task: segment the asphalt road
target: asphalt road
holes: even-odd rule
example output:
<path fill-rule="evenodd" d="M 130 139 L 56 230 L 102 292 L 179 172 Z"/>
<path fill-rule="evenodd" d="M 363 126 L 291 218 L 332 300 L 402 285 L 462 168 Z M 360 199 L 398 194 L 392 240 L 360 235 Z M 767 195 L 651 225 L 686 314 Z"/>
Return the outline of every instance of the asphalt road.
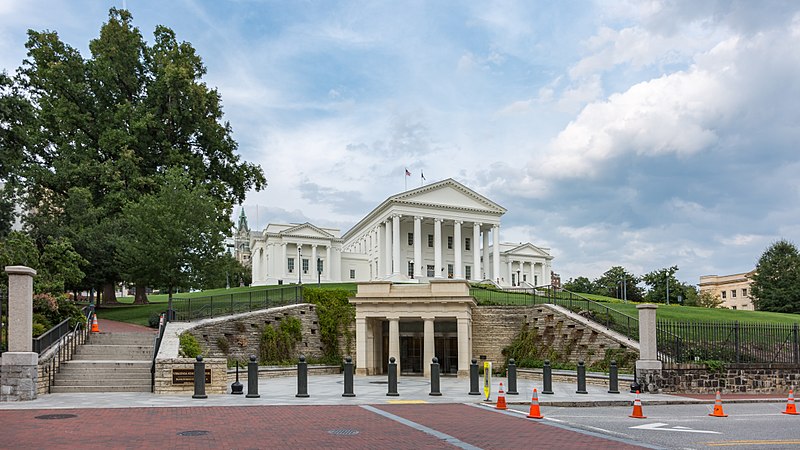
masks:
<path fill-rule="evenodd" d="M 612 437 L 620 438 L 648 445 L 672 449 L 698 449 L 721 448 L 744 449 L 800 449 L 800 416 L 781 414 L 786 405 L 779 403 L 735 403 L 722 406 L 728 417 L 709 417 L 714 405 L 674 405 L 652 406 L 644 405 L 643 410 L 646 419 L 629 418 L 633 408 L 627 407 L 609 407 L 575 408 L 555 407 L 541 408 L 543 420 Z M 530 410 L 525 405 L 512 405 L 513 409 L 527 414 Z"/>

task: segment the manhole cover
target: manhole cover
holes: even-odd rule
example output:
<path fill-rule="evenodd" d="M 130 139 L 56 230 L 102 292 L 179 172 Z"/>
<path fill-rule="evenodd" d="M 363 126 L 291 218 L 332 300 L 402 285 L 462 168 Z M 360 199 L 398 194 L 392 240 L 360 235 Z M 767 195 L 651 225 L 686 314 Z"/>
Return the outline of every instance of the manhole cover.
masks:
<path fill-rule="evenodd" d="M 201 430 L 191 430 L 187 431 L 183 431 L 176 434 L 183 436 L 201 436 L 206 435 L 210 433 L 209 431 Z"/>
<path fill-rule="evenodd" d="M 360 432 L 358 430 L 348 429 L 335 429 L 333 430 L 329 430 L 328 433 L 333 435 L 348 436 L 356 435 Z"/>
<path fill-rule="evenodd" d="M 37 416 L 34 418 L 38 419 L 45 420 L 55 420 L 73 418 L 78 416 L 74 414 L 48 414 L 46 415 Z"/>

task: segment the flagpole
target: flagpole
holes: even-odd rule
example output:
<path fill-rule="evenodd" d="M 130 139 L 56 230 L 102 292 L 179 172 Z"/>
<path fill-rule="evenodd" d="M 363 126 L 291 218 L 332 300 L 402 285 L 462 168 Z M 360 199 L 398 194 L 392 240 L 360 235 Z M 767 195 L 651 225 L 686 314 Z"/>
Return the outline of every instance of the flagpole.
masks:
<path fill-rule="evenodd" d="M 404 191 L 407 191 L 407 183 L 408 175 L 406 173 L 408 172 L 404 172 Z"/>

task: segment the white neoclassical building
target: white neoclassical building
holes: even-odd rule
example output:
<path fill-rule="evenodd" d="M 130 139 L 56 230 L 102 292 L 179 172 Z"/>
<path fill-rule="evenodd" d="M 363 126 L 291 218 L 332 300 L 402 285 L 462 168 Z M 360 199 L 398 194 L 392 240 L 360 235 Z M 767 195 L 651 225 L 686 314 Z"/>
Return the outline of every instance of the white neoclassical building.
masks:
<path fill-rule="evenodd" d="M 383 280 L 413 282 L 436 279 L 491 280 L 502 286 L 537 286 L 550 284 L 552 258 L 547 249 L 528 243 L 509 243 L 500 241 L 501 218 L 506 211 L 503 207 L 452 179 L 447 179 L 391 196 L 374 209 L 342 236 L 338 229 L 320 227 L 312 224 L 270 224 L 262 231 L 251 232 L 250 241 L 253 285 L 323 282 L 354 282 Z"/>

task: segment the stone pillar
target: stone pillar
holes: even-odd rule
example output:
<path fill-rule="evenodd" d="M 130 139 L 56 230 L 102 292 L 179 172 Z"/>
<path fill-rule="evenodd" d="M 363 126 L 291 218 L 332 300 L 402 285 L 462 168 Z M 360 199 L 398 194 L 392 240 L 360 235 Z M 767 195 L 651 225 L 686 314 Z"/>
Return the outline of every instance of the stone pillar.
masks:
<path fill-rule="evenodd" d="M 435 355 L 434 326 L 434 316 L 429 316 L 427 317 L 423 317 L 424 324 L 423 357 L 423 361 L 424 377 L 430 377 L 430 363 L 425 363 L 432 360 Z"/>
<path fill-rule="evenodd" d="M 331 275 L 331 246 L 327 244 L 326 249 L 326 259 L 324 263 L 324 267 L 325 278 L 330 281 L 332 280 Z"/>
<path fill-rule="evenodd" d="M 8 351 L 3 354 L 0 370 L 0 401 L 18 401 L 33 400 L 37 398 L 38 354 L 32 351 L 32 314 L 33 277 L 37 272 L 29 267 L 21 266 L 6 266 L 5 270 L 9 277 L 8 288 Z"/>
<path fill-rule="evenodd" d="M 496 282 L 499 282 L 500 274 L 500 269 L 499 232 L 499 225 L 494 225 L 492 229 L 493 239 L 493 278 Z"/>
<path fill-rule="evenodd" d="M 489 237 L 488 230 L 483 230 L 483 260 L 481 276 L 481 280 L 486 279 L 493 279 L 490 272 L 489 261 Z"/>
<path fill-rule="evenodd" d="M 469 333 L 471 328 L 469 319 L 467 318 L 457 317 L 458 349 L 458 366 L 457 377 L 469 377 L 469 368 L 472 351 L 469 342 Z"/>
<path fill-rule="evenodd" d="M 422 216 L 414 216 L 414 277 L 419 278 L 423 276 L 423 268 L 424 266 L 422 256 L 422 237 L 421 226 Z"/>
<path fill-rule="evenodd" d="M 442 250 L 441 233 L 442 219 L 436 218 L 434 221 L 434 275 L 435 278 L 443 278 L 442 263 Z"/>
<path fill-rule="evenodd" d="M 662 363 L 658 360 L 657 349 L 656 314 L 657 305 L 653 304 L 641 304 L 636 306 L 639 311 L 639 334 L 640 356 L 636 363 L 636 372 L 637 380 L 642 386 L 642 390 L 646 392 L 658 393 L 659 389 L 658 384 L 661 375 Z"/>
<path fill-rule="evenodd" d="M 397 366 L 398 376 L 401 372 L 401 366 L 402 362 L 400 356 L 400 348 L 399 325 L 399 317 L 389 317 L 389 357 L 395 357 L 397 362 Z"/>
<path fill-rule="evenodd" d="M 392 237 L 392 244 L 393 250 L 392 254 L 393 268 L 392 274 L 394 275 L 399 274 L 401 270 L 400 265 L 400 215 L 394 215 L 392 219 L 393 228 Z"/>
<path fill-rule="evenodd" d="M 475 280 L 481 280 L 482 278 L 481 272 L 480 255 L 480 228 L 481 224 L 476 222 L 477 223 L 473 223 L 473 237 L 472 241 L 471 250 L 473 253 L 473 259 L 472 278 Z"/>
<path fill-rule="evenodd" d="M 508 284 L 513 286 L 512 280 L 513 282 L 513 275 L 512 277 L 513 271 L 512 261 L 509 257 L 509 259 L 507 262 L 508 270 L 508 274 L 509 280 L 507 280 Z"/>
<path fill-rule="evenodd" d="M 368 349 L 367 340 L 368 342 L 367 333 L 366 318 L 358 317 L 356 319 L 356 370 L 355 375 L 369 375 L 369 369 L 367 365 L 367 357 Z"/>
<path fill-rule="evenodd" d="M 310 263 L 310 270 L 312 277 L 312 282 L 316 282 L 319 275 L 317 269 L 317 259 L 318 255 L 317 250 L 317 245 L 313 243 L 312 248 L 312 255 Z"/>
<path fill-rule="evenodd" d="M 461 228 L 464 222 L 456 220 L 454 223 L 454 269 L 454 279 L 463 279 L 462 266 L 462 243 Z"/>
<path fill-rule="evenodd" d="M 393 256 L 392 243 L 392 227 L 391 222 L 388 218 L 384 223 L 385 233 L 385 276 L 389 277 L 388 276 L 392 274 L 392 260 Z"/>

